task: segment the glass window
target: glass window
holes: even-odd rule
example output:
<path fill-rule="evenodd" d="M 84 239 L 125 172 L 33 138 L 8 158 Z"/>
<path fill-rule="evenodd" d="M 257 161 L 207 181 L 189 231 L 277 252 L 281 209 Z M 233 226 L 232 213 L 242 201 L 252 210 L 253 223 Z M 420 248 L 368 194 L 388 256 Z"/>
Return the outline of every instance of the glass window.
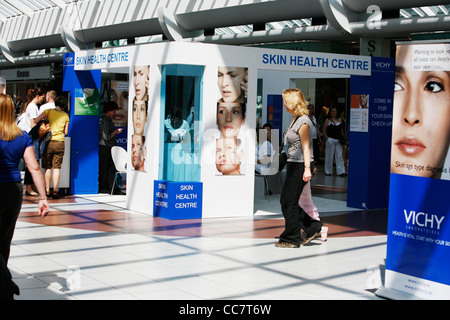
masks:
<path fill-rule="evenodd" d="M 161 139 L 162 159 L 160 159 L 160 179 L 165 180 L 179 182 L 190 181 L 199 182 L 201 176 L 200 167 L 201 135 L 200 131 L 201 125 L 202 80 L 203 72 L 203 66 L 179 65 L 167 65 L 162 67 L 162 91 L 161 95 L 162 111 L 162 126 Z"/>

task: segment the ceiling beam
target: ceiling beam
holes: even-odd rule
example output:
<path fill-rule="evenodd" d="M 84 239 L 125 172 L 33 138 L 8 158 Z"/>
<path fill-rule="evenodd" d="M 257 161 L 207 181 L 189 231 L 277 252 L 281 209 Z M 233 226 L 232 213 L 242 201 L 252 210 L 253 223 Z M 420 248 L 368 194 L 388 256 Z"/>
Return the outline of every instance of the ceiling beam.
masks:
<path fill-rule="evenodd" d="M 65 7 L 68 4 L 65 1 L 61 0 L 49 0 L 57 6 L 61 8 L 61 9 Z"/>
<path fill-rule="evenodd" d="M 22 2 L 19 0 L 6 0 L 4 1 L 8 3 L 11 5 L 15 8 L 20 11 L 25 15 L 29 16 L 30 17 L 33 15 L 34 11 L 27 6 Z"/>

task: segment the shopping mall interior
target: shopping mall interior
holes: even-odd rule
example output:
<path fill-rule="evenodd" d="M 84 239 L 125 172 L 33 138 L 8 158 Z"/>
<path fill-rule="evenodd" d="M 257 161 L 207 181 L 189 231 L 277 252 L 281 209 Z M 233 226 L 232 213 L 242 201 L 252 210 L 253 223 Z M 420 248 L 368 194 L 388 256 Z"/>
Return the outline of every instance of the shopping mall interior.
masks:
<path fill-rule="evenodd" d="M 48 200 L 51 210 L 45 219 L 37 215 L 37 198 L 24 193 L 22 209 L 17 222 L 8 263 L 13 280 L 21 290 L 16 300 L 293 300 L 375 300 L 424 298 L 407 291 L 386 290 L 386 266 L 389 232 L 391 122 L 374 129 L 354 121 L 353 96 L 368 92 L 389 101 L 387 118 L 392 119 L 393 67 L 386 81 L 392 92 L 376 92 L 381 85 L 374 74 L 375 62 L 370 71 L 351 70 L 346 73 L 340 70 L 288 69 L 283 57 L 291 54 L 347 60 L 354 56 L 363 61 L 395 62 L 397 45 L 408 43 L 443 43 L 449 50 L 450 28 L 450 2 L 446 0 L 242 0 L 236 1 L 154 0 L 5 0 L 0 3 L 0 77 L 6 80 L 6 92 L 17 104 L 26 98 L 27 91 L 37 87 L 55 91 L 69 99 L 71 122 L 63 164 L 59 196 Z M 278 248 L 275 244 L 285 227 L 280 198 L 286 170 L 267 176 L 254 171 L 254 160 L 239 176 L 221 177 L 208 162 L 210 144 L 203 134 L 216 125 L 215 116 L 204 107 L 210 101 L 218 101 L 208 80 L 217 77 L 217 66 L 239 64 L 239 58 L 248 69 L 247 129 L 257 133 L 268 121 L 276 130 L 280 146 L 282 133 L 289 125 L 290 119 L 279 100 L 283 88 L 296 87 L 303 91 L 308 103 L 312 104 L 319 123 L 318 140 L 324 137 L 322 113 L 337 107 L 344 123 L 347 141 L 342 145 L 343 174 L 332 159 L 332 173 L 326 172 L 326 143 L 317 144 L 314 173 L 310 183 L 312 198 L 324 227 L 312 241 L 294 249 Z M 106 102 L 113 100 L 119 104 L 121 115 L 115 120 L 118 127 L 128 127 L 116 141 L 121 148 L 131 150 L 132 125 L 133 75 L 132 66 L 150 65 L 151 74 L 148 123 L 147 152 L 145 173 L 139 173 L 130 165 L 115 180 L 123 194 L 98 193 L 98 144 L 96 139 L 98 119 Z M 192 154 L 199 146 L 202 159 L 193 178 L 169 178 L 173 169 L 162 160 L 168 139 L 162 134 L 164 120 L 176 105 L 181 106 L 184 119 L 195 108 L 197 125 L 192 134 Z M 154 202 L 157 181 L 173 180 L 177 183 L 203 182 L 203 206 L 199 214 L 173 218 L 157 212 Z M 68 58 L 73 59 L 71 74 L 86 73 L 98 89 L 97 113 L 93 116 L 77 113 L 78 87 L 87 88 L 80 76 L 79 83 L 68 77 Z M 108 63 L 76 65 L 86 57 L 127 51 L 133 57 L 116 65 L 108 55 Z M 449 299 L 449 283 L 444 281 L 443 289 L 433 297 Z M 387 105 L 370 100 L 379 110 Z M 256 153 L 253 145 L 246 149 L 247 155 Z M 211 57 L 209 50 L 217 51 L 221 57 Z M 167 52 L 162 52 L 161 45 L 167 45 Z"/>

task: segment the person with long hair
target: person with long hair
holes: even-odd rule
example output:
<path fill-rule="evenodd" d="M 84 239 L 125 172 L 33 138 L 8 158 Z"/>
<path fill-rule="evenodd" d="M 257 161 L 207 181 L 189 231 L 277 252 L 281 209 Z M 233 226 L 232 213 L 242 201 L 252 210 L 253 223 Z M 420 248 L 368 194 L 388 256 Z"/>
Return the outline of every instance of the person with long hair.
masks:
<path fill-rule="evenodd" d="M 23 198 L 23 188 L 21 182 L 21 175 L 19 169 L 19 162 L 23 158 L 27 167 L 31 174 L 39 196 L 38 213 L 42 218 L 49 213 L 49 206 L 47 201 L 45 188 L 44 179 L 37 161 L 30 136 L 16 125 L 15 120 L 15 108 L 14 103 L 10 96 L 4 94 L 0 94 L 0 300 L 12 300 L 15 294 L 19 294 L 19 289 L 16 284 L 12 281 L 12 277 L 7 265 L 10 253 L 10 248 L 17 219 L 21 209 Z"/>
<path fill-rule="evenodd" d="M 280 200 L 282 212 L 285 219 L 285 229 L 280 236 L 278 241 L 275 246 L 283 248 L 297 248 L 300 246 L 301 228 L 306 232 L 306 237 L 302 244 L 306 244 L 321 232 L 322 223 L 309 217 L 299 205 L 299 199 L 305 185 L 312 178 L 313 166 L 313 156 L 310 147 L 312 143 L 311 133 L 313 126 L 308 116 L 307 104 L 301 91 L 298 88 L 284 89 L 282 96 L 286 111 L 292 115 L 293 119 L 289 127 L 284 134 L 284 145 L 287 146 L 287 152 L 286 177 L 283 184 Z"/>
<path fill-rule="evenodd" d="M 38 87 L 32 90 L 29 90 L 27 97 L 30 102 L 26 106 L 25 112 L 25 116 L 18 124 L 19 128 L 28 133 L 39 121 L 36 121 L 40 113 L 39 110 L 39 106 L 45 102 L 46 96 L 46 91 L 42 90 L 42 89 Z"/>

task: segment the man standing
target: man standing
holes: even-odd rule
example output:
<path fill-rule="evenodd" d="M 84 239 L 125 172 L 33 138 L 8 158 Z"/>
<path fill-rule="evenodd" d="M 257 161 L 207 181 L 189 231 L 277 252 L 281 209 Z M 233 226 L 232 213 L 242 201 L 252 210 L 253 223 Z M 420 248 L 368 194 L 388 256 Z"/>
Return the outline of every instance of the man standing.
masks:
<path fill-rule="evenodd" d="M 46 103 L 39 108 L 39 114 L 42 114 L 45 110 L 50 109 L 54 109 L 55 107 L 55 100 L 57 96 L 57 94 L 55 91 L 51 90 L 47 92 L 46 97 Z"/>
<path fill-rule="evenodd" d="M 119 108 L 116 102 L 110 101 L 104 105 L 104 115 L 100 118 L 99 161 L 99 193 L 110 193 L 114 182 L 116 170 L 111 154 L 111 148 L 117 144 L 116 139 L 116 135 L 122 132 L 122 128 L 116 128 L 112 120 L 116 111 Z M 123 194 L 116 184 L 113 194 Z"/>

